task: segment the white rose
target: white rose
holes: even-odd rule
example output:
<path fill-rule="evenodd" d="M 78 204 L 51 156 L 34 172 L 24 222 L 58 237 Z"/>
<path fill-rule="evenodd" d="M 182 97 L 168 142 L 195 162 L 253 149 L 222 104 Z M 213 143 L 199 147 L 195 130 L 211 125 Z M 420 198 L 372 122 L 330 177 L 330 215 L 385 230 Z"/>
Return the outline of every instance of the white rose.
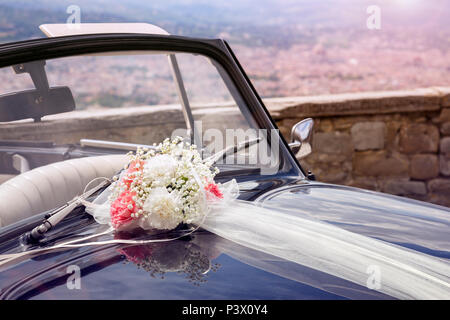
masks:
<path fill-rule="evenodd" d="M 165 155 L 157 155 L 149 159 L 146 163 L 144 167 L 144 179 L 149 180 L 153 182 L 153 186 L 164 186 L 168 185 L 175 176 L 178 165 L 177 161 L 172 156 L 163 154 Z"/>
<path fill-rule="evenodd" d="M 182 216 L 180 208 L 181 207 L 176 192 L 169 193 L 166 189 L 167 188 L 160 187 L 153 189 L 144 203 L 143 210 L 147 213 L 147 217 L 142 216 L 139 220 L 139 225 L 145 229 L 153 228 L 160 229 L 173 229 L 179 225 L 182 221 Z"/>

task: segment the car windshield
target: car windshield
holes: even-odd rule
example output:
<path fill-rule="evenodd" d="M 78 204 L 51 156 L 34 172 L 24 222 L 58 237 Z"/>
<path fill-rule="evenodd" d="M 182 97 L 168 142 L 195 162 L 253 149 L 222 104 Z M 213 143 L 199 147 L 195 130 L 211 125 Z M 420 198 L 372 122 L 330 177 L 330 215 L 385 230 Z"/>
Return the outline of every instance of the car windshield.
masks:
<path fill-rule="evenodd" d="M 205 56 L 186 53 L 124 51 L 120 52 L 75 56 L 37 61 L 0 68 L 0 184 L 20 174 L 36 168 L 75 158 L 122 154 L 135 149 L 137 145 L 151 146 L 165 139 L 180 136 L 196 144 L 204 157 L 214 157 L 220 170 L 254 170 L 262 174 L 276 174 L 289 169 L 283 159 L 278 132 L 259 124 L 222 67 L 213 60 Z"/>

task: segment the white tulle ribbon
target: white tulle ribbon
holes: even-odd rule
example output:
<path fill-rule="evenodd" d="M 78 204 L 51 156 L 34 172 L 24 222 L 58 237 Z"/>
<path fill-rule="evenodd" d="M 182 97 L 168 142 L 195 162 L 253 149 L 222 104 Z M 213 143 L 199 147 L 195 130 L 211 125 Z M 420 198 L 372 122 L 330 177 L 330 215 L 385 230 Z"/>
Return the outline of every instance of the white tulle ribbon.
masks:
<path fill-rule="evenodd" d="M 236 200 L 231 206 L 213 211 L 202 224 L 203 228 L 226 239 L 255 250 L 259 251 L 324 272 L 400 299 L 450 299 L 450 265 L 447 261 L 398 246 L 348 231 L 324 222 L 296 215 L 291 211 L 267 207 L 260 207 L 248 202 Z"/>

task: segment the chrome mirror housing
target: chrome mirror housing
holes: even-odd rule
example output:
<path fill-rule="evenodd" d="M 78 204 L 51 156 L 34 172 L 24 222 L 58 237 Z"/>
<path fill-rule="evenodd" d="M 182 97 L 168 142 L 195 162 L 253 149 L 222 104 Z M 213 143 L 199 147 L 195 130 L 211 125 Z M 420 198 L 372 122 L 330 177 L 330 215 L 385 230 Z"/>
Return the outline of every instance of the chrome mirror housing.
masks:
<path fill-rule="evenodd" d="M 292 127 L 291 134 L 291 143 L 289 143 L 290 148 L 296 155 L 296 157 L 300 159 L 305 157 L 312 152 L 311 141 L 313 126 L 314 122 L 312 118 L 307 118 L 297 123 Z"/>

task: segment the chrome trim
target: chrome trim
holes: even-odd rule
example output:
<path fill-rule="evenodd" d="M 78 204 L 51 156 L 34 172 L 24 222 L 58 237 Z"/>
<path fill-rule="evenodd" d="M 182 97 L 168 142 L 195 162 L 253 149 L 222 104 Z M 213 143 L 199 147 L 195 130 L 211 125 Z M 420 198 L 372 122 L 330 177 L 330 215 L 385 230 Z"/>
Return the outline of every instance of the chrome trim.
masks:
<path fill-rule="evenodd" d="M 86 139 L 81 139 L 79 144 L 83 147 L 92 147 L 110 149 L 122 150 L 131 151 L 136 151 L 138 147 L 142 148 L 155 149 L 155 146 L 146 145 L 129 143 L 102 140 Z"/>

